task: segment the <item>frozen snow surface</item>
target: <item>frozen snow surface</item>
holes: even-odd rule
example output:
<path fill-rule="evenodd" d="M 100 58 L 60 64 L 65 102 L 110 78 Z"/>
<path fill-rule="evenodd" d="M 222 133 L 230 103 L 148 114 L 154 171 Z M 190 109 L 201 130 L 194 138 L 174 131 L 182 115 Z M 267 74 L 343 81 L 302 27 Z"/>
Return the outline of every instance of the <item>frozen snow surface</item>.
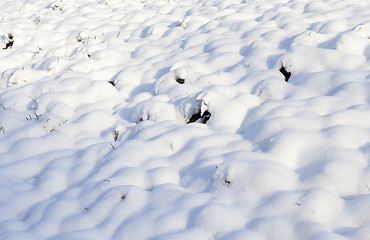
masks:
<path fill-rule="evenodd" d="M 1 0 L 0 8 L 0 240 L 100 240 L 104 239 L 199 240 L 298 240 L 369 240 L 370 231 L 370 0 L 344 1 L 340 0 L 100 0 Z"/>

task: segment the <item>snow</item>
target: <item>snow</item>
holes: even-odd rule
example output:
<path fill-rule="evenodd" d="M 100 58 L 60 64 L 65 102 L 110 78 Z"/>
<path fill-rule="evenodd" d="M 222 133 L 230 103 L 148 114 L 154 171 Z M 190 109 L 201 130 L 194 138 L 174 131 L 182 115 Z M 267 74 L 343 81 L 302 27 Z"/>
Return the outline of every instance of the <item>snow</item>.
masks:
<path fill-rule="evenodd" d="M 198 240 L 283 239 L 368 240 L 370 232 L 370 4 L 368 0 L 347 1 L 263 0 L 145 0 L 139 1 L 117 0 L 2 0 L 0 7 L 0 239 L 13 240 L 149 239 L 153 240 L 190 239 Z"/>

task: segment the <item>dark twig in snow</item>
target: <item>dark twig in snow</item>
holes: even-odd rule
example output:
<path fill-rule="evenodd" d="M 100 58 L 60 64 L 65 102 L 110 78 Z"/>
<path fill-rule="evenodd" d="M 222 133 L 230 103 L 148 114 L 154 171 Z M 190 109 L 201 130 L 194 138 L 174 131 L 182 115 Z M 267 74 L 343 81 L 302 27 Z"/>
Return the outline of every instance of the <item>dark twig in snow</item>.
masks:
<path fill-rule="evenodd" d="M 115 130 L 114 141 L 118 141 L 117 140 L 119 136 L 119 131 L 117 130 Z"/>

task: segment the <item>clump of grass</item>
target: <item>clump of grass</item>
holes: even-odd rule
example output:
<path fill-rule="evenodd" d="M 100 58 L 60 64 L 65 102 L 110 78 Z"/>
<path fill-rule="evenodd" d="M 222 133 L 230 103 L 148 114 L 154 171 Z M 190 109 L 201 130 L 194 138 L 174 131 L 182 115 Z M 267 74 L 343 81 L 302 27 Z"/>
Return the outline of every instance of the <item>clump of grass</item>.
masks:
<path fill-rule="evenodd" d="M 49 7 L 53 10 L 57 10 L 62 11 L 62 9 L 60 5 L 56 4 L 53 4 Z"/>
<path fill-rule="evenodd" d="M 30 121 L 34 119 L 37 120 L 39 120 L 42 115 L 40 114 L 36 114 L 38 113 L 34 112 L 33 111 L 34 115 L 33 117 L 30 113 L 26 118 L 26 120 Z"/>

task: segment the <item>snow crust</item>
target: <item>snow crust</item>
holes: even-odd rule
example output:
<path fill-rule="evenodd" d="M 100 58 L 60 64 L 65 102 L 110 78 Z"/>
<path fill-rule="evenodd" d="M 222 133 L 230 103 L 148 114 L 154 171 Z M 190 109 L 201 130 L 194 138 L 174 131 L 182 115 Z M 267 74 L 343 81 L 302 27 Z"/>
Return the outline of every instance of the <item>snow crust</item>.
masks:
<path fill-rule="evenodd" d="M 226 0 L 55 0 L 2 0 L 0 7 L 0 240 L 79 240 L 86 239 L 218 240 L 294 240 L 298 239 L 367 240 L 370 234 L 370 2 L 366 0 L 347 1 L 331 0 Z"/>

